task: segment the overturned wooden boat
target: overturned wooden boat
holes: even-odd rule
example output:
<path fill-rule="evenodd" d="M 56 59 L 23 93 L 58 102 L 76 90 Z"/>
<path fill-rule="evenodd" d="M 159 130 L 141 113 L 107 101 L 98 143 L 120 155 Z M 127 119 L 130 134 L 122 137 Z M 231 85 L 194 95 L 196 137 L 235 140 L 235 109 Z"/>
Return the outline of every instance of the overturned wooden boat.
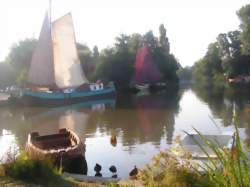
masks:
<path fill-rule="evenodd" d="M 211 158 L 216 159 L 218 159 L 218 155 L 211 148 L 206 141 L 218 148 L 232 150 L 235 146 L 236 131 L 233 129 L 228 128 L 228 129 L 223 132 L 221 132 L 217 134 L 204 134 L 200 135 L 195 132 L 191 133 L 187 133 L 183 138 L 180 143 L 182 147 L 185 150 L 191 154 L 193 159 L 202 160 Z M 246 138 L 245 128 L 238 128 L 239 138 L 244 148 L 244 141 Z"/>
<path fill-rule="evenodd" d="M 51 159 L 55 160 L 62 159 L 66 160 L 84 156 L 85 150 L 85 146 L 77 135 L 72 131 L 64 128 L 59 130 L 59 133 L 55 134 L 40 136 L 38 132 L 34 132 L 29 134 L 28 139 L 26 146 L 26 151 L 28 155 L 34 158 L 43 159 Z"/>

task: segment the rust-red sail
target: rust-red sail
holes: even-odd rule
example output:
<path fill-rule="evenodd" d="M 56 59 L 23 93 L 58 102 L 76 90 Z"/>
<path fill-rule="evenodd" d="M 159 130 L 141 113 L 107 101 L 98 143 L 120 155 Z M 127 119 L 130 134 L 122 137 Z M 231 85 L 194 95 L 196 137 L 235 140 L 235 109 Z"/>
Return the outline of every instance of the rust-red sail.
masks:
<path fill-rule="evenodd" d="M 135 75 L 132 82 L 140 84 L 141 83 L 156 83 L 161 81 L 163 77 L 162 74 L 154 61 L 149 48 L 147 46 L 143 46 L 145 47 L 140 48 L 137 53 L 135 65 Z"/>

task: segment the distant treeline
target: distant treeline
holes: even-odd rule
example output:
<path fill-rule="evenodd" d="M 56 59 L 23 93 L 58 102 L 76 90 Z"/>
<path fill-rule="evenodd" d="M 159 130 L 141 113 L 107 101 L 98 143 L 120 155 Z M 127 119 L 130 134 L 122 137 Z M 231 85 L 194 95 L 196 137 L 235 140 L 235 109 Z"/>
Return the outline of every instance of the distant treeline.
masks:
<path fill-rule="evenodd" d="M 118 87 L 124 88 L 129 86 L 131 80 L 134 74 L 135 68 L 135 60 L 138 49 L 145 44 L 149 47 L 154 61 L 159 68 L 164 77 L 162 81 L 167 82 L 178 82 L 178 77 L 176 73 L 179 66 L 176 59 L 173 54 L 170 53 L 170 45 L 164 25 L 160 25 L 159 30 L 159 37 L 154 36 L 153 32 L 150 31 L 143 35 L 136 33 L 129 35 L 121 34 L 120 36 L 116 37 L 114 46 L 106 48 L 99 52 L 97 45 L 92 50 L 86 45 L 77 43 L 77 47 L 82 67 L 87 77 L 91 81 L 95 81 L 99 79 L 106 81 L 114 81 Z M 19 85 L 24 85 L 28 71 L 33 51 L 35 48 L 37 40 L 33 39 L 26 39 L 12 46 L 9 54 L 5 60 L 5 64 L 7 64 L 11 67 L 12 81 Z M 0 76 L 0 84 L 10 83 L 11 81 L 2 80 Z M 7 71 L 2 73 L 10 74 Z"/>
<path fill-rule="evenodd" d="M 205 56 L 197 62 L 196 62 L 192 68 L 192 76 L 195 81 L 205 84 L 224 85 L 228 78 L 232 78 L 236 77 L 240 75 L 250 75 L 250 5 L 246 5 L 241 8 L 237 13 L 238 16 L 241 22 L 240 26 L 240 30 L 229 31 L 228 33 L 222 33 L 218 35 L 216 41 L 209 45 Z M 187 71 L 187 69 L 184 70 Z"/>

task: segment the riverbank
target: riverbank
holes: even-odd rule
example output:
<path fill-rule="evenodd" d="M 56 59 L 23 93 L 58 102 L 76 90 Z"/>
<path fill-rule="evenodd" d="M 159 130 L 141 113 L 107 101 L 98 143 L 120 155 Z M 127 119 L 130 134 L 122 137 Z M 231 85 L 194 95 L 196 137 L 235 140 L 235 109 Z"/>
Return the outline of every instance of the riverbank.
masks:
<path fill-rule="evenodd" d="M 61 169 L 55 168 L 52 163 L 48 160 L 39 160 L 28 157 L 25 153 L 21 153 L 16 160 L 10 163 L 0 165 L 0 186 L 9 186 L 7 187 L 21 186 L 23 187 L 30 186 L 34 187 L 39 186 L 56 186 L 71 187 L 75 186 L 82 187 L 88 186 L 90 187 L 114 186 L 130 186 L 131 182 L 127 181 L 117 180 L 111 181 L 113 180 L 106 180 L 102 178 L 90 181 L 88 180 L 82 180 L 73 176 L 75 175 L 67 175 L 61 172 Z"/>
<path fill-rule="evenodd" d="M 196 143 L 207 157 L 205 162 L 201 163 L 194 161 L 195 158 L 181 146 L 176 146 L 161 152 L 154 157 L 151 163 L 141 169 L 136 177 L 136 180 L 119 181 L 114 183 L 109 183 L 94 181 L 91 183 L 84 181 L 80 182 L 72 177 L 62 175 L 58 169 L 52 167 L 51 163 L 47 161 L 34 160 L 30 158 L 22 156 L 12 163 L 3 165 L 1 167 L 2 182 L 0 184 L 6 185 L 35 186 L 81 186 L 147 186 L 193 186 L 197 187 L 202 186 L 208 187 L 221 186 L 250 186 L 250 180 L 249 176 L 250 172 L 249 152 L 246 152 L 241 140 L 238 128 L 236 128 L 233 137 L 234 142 L 231 149 L 221 147 L 215 142 L 217 141 L 207 139 L 197 131 L 196 132 L 200 139 L 204 143 Z M 215 156 L 211 157 L 209 152 L 203 147 L 207 145 Z"/>
<path fill-rule="evenodd" d="M 44 186 L 40 184 L 31 183 L 29 183 L 22 181 L 18 180 L 7 177 L 0 177 L 0 186 L 7 187 L 42 187 Z M 97 183 L 82 182 L 76 181 L 72 179 L 68 178 L 70 179 L 65 179 L 65 182 L 63 183 L 54 183 L 48 186 L 55 186 L 72 187 L 76 187 L 74 186 L 81 187 L 87 187 L 85 186 L 92 187 L 104 187 L 108 185 L 95 182 Z M 107 186 L 115 186 L 115 184 L 111 184 Z M 48 185 L 43 185 L 46 186 Z"/>

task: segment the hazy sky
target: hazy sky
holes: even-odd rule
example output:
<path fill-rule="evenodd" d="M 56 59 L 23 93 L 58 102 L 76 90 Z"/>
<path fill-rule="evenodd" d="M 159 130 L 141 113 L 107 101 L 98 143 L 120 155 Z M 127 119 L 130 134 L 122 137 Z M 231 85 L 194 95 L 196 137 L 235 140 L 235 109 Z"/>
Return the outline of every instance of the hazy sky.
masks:
<path fill-rule="evenodd" d="M 240 22 L 235 12 L 242 6 L 250 3 L 250 0 L 52 0 L 52 19 L 55 19 L 71 11 L 73 16 L 77 41 L 88 45 L 92 48 L 95 44 L 101 49 L 105 47 L 113 45 L 115 37 L 122 33 L 129 34 L 136 32 L 143 34 L 149 30 L 153 30 L 154 34 L 158 36 L 158 28 L 161 23 L 165 25 L 170 42 L 171 51 L 179 60 L 182 65 L 191 65 L 205 54 L 208 44 L 214 41 L 219 33 L 228 31 L 238 29 Z M 1 25 L 0 44 L 0 61 L 4 59 L 13 43 L 28 37 L 38 37 L 45 12 L 48 6 L 48 0 L 2 0 L 0 10 L 0 21 Z"/>

